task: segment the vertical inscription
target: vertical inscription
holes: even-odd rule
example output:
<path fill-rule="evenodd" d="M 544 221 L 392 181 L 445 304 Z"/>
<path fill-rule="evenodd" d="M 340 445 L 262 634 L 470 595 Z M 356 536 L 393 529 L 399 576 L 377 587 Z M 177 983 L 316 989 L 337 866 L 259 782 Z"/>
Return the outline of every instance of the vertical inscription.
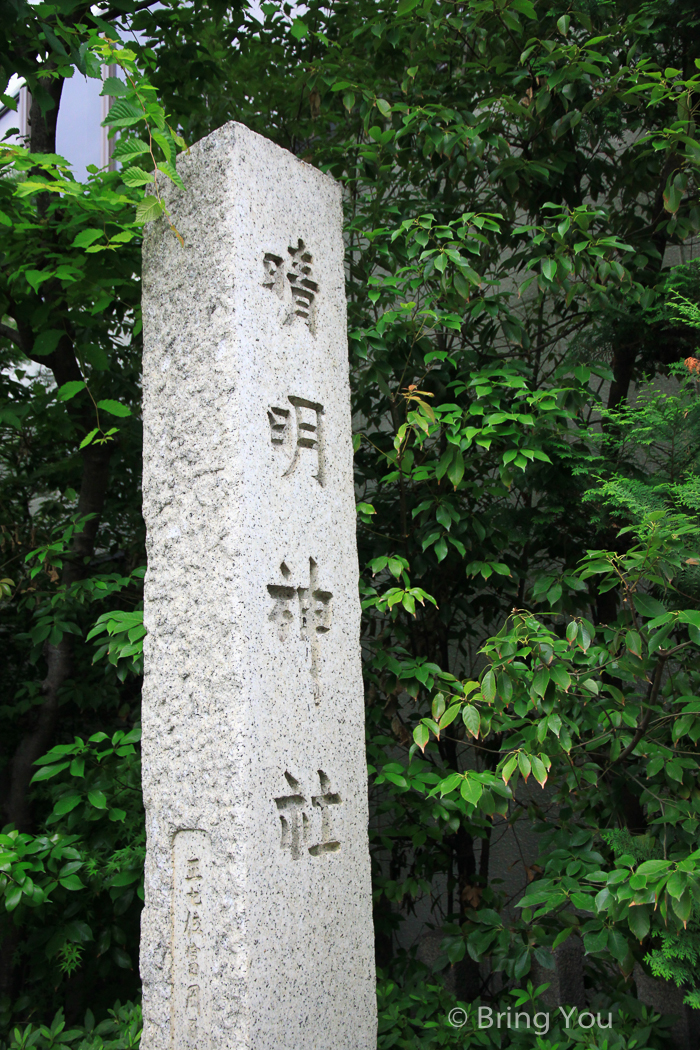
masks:
<path fill-rule="evenodd" d="M 173 846 L 173 927 L 172 934 L 173 990 L 171 1018 L 171 1050 L 209 1050 L 209 1035 L 211 1024 L 209 987 L 211 976 L 208 960 L 207 938 L 212 934 L 207 919 L 208 894 L 210 871 L 210 847 L 208 835 L 201 830 L 182 830 L 175 835 Z"/>

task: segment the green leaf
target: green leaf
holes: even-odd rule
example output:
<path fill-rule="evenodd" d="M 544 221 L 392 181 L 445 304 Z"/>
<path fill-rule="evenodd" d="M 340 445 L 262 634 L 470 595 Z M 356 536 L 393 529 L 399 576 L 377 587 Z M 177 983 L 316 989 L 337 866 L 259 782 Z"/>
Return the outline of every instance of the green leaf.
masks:
<path fill-rule="evenodd" d="M 439 721 L 439 728 L 442 730 L 451 724 L 456 718 L 460 712 L 461 708 L 461 704 L 457 703 L 450 706 L 440 718 Z"/>
<path fill-rule="evenodd" d="M 559 663 L 553 663 L 549 670 L 550 677 L 559 688 L 566 690 L 568 690 L 571 684 L 571 679 L 563 664 Z"/>
<path fill-rule="evenodd" d="M 81 449 L 89 445 L 99 432 L 99 428 L 95 428 L 90 431 L 80 443 L 79 448 Z"/>
<path fill-rule="evenodd" d="M 65 333 L 59 330 L 51 329 L 40 333 L 36 339 L 32 350 L 32 354 L 38 356 L 44 356 L 50 354 L 56 349 L 61 338 Z"/>
<path fill-rule="evenodd" d="M 70 774 L 76 777 L 83 778 L 84 776 L 85 759 L 82 757 L 76 757 L 72 762 L 70 768 Z"/>
<path fill-rule="evenodd" d="M 111 953 L 117 965 L 123 969 L 132 969 L 132 962 L 128 953 L 121 948 L 117 947 L 113 947 Z"/>
<path fill-rule="evenodd" d="M 149 195 L 139 202 L 136 209 L 135 222 L 138 224 L 143 224 L 155 220 L 162 214 L 164 207 L 160 200 L 154 195 Z"/>
<path fill-rule="evenodd" d="M 75 873 L 64 878 L 60 878 L 59 882 L 62 887 L 70 891 L 77 891 L 85 888 L 79 877 Z"/>
<path fill-rule="evenodd" d="M 517 754 L 513 754 L 506 762 L 501 773 L 503 781 L 507 784 L 518 764 L 518 758 Z"/>
<path fill-rule="evenodd" d="M 85 381 L 70 381 L 62 385 L 57 392 L 57 400 L 61 402 L 67 401 L 74 397 L 78 393 L 86 387 Z"/>
<path fill-rule="evenodd" d="M 646 595 L 634 594 L 634 603 L 637 609 L 647 618 L 653 618 L 663 614 L 667 611 L 664 605 L 655 599 Z"/>
<path fill-rule="evenodd" d="M 97 407 L 117 417 L 123 418 L 131 415 L 131 409 L 128 407 L 114 400 L 107 399 L 97 402 Z"/>
<path fill-rule="evenodd" d="M 103 96 L 126 97 L 130 90 L 129 86 L 122 80 L 115 76 L 109 76 L 104 79 L 102 91 L 99 93 Z"/>
<path fill-rule="evenodd" d="M 483 791 L 483 786 L 480 782 L 470 778 L 467 772 L 460 789 L 461 796 L 468 802 L 476 806 L 481 798 Z"/>
<path fill-rule="evenodd" d="M 377 98 L 376 103 L 377 107 L 381 114 L 386 118 L 390 117 L 391 111 L 391 106 L 386 100 L 382 98 Z"/>
<path fill-rule="evenodd" d="M 20 903 L 22 896 L 22 892 L 21 887 L 8 884 L 5 894 L 5 907 L 8 912 L 13 911 Z"/>
<path fill-rule="evenodd" d="M 640 942 L 648 935 L 650 928 L 650 909 L 646 906 L 635 906 L 629 908 L 627 915 L 628 924 L 631 931 Z"/>
<path fill-rule="evenodd" d="M 413 730 L 413 738 L 417 746 L 424 752 L 430 737 L 430 733 L 427 727 L 421 723 Z"/>
<path fill-rule="evenodd" d="M 626 938 L 617 930 L 610 930 L 608 936 L 608 948 L 615 959 L 622 965 L 629 952 L 629 947 Z"/>
<path fill-rule="evenodd" d="M 693 910 L 692 903 L 692 899 L 690 894 L 687 890 L 679 899 L 672 898 L 672 908 L 677 917 L 685 924 L 690 919 Z"/>
<path fill-rule="evenodd" d="M 539 668 L 534 675 L 532 685 L 532 691 L 537 695 L 543 698 L 550 680 L 550 671 L 546 668 Z"/>
<path fill-rule="evenodd" d="M 105 794 L 100 790 L 92 790 L 88 792 L 88 799 L 92 806 L 100 810 L 105 810 L 107 807 L 107 802 Z"/>
<path fill-rule="evenodd" d="M 510 0 L 510 6 L 515 10 L 524 15 L 532 20 L 536 20 L 538 16 L 533 3 L 529 0 Z"/>
<path fill-rule="evenodd" d="M 111 126 L 115 127 L 124 126 L 130 126 L 142 120 L 145 120 L 145 115 L 143 109 L 124 99 L 120 99 L 111 106 L 107 118 L 102 122 L 103 126 Z"/>
<path fill-rule="evenodd" d="M 45 766 L 32 776 L 31 783 L 47 780 L 51 778 L 70 766 L 70 762 L 63 762 L 55 765 Z"/>
<path fill-rule="evenodd" d="M 397 16 L 400 17 L 412 11 L 418 4 L 421 0 L 400 0 L 397 10 Z"/>
<path fill-rule="evenodd" d="M 140 139 L 132 138 L 120 138 L 116 144 L 112 155 L 116 159 L 128 160 L 130 158 L 134 159 L 141 155 L 150 153 L 150 149 L 148 144 Z"/>
<path fill-rule="evenodd" d="M 122 181 L 129 187 L 137 187 L 153 183 L 154 181 L 154 176 L 153 172 L 148 172 L 139 167 L 128 167 L 121 172 Z"/>
<path fill-rule="evenodd" d="M 642 657 L 642 641 L 640 636 L 637 631 L 631 630 L 626 632 L 625 639 L 626 648 L 635 655 L 640 658 Z"/>
<path fill-rule="evenodd" d="M 105 236 L 105 231 L 95 228 L 88 228 L 79 232 L 72 243 L 72 247 L 86 247 L 92 244 L 97 240 Z"/>
<path fill-rule="evenodd" d="M 477 740 L 480 730 L 480 714 L 477 708 L 472 705 L 466 705 L 462 711 L 462 717 L 465 725 L 469 733 Z"/>
<path fill-rule="evenodd" d="M 671 866 L 671 862 L 667 860 L 658 859 L 643 862 L 636 870 L 636 874 L 643 875 L 655 875 L 668 870 Z"/>
<path fill-rule="evenodd" d="M 55 805 L 54 812 L 58 815 L 64 815 L 73 810 L 81 801 L 81 796 L 77 794 L 62 797 Z"/>
<path fill-rule="evenodd" d="M 121 887 L 130 885 L 139 880 L 142 874 L 142 871 L 133 871 L 133 870 L 119 873 L 112 878 L 111 885 L 115 887 Z"/>
<path fill-rule="evenodd" d="M 543 788 L 547 780 L 547 770 L 540 758 L 533 755 L 531 758 L 532 775 Z"/>
<path fill-rule="evenodd" d="M 455 448 L 446 472 L 448 477 L 456 490 L 465 472 L 465 465 L 463 456 L 460 450 Z"/>
<path fill-rule="evenodd" d="M 307 37 L 309 31 L 307 26 L 301 18 L 295 18 L 290 28 L 290 32 L 291 36 L 298 40 L 301 40 Z"/>
<path fill-rule="evenodd" d="M 585 953 L 587 954 L 600 952 L 604 951 L 608 943 L 608 930 L 604 928 L 598 931 L 585 934 L 584 939 Z"/>
<path fill-rule="evenodd" d="M 495 699 L 496 695 L 496 680 L 493 668 L 490 668 L 484 675 L 481 682 L 481 690 L 485 701 L 492 704 Z"/>
<path fill-rule="evenodd" d="M 541 269 L 543 274 L 547 280 L 553 281 L 557 271 L 557 264 L 555 260 L 547 258 L 542 261 Z"/>

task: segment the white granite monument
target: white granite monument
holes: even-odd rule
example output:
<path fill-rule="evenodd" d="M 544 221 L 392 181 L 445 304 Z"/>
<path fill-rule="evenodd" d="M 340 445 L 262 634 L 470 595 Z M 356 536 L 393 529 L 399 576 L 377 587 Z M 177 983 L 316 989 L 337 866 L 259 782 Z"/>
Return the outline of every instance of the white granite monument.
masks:
<path fill-rule="evenodd" d="M 186 189 L 167 196 L 173 223 L 184 238 L 184 249 L 163 219 L 149 226 L 144 244 L 144 504 L 149 556 L 145 604 L 146 639 L 143 714 L 143 779 L 148 835 L 141 951 L 145 1050 L 374 1050 L 376 1023 L 356 551 L 340 190 L 333 180 L 241 125 L 232 123 L 206 137 L 177 161 Z"/>

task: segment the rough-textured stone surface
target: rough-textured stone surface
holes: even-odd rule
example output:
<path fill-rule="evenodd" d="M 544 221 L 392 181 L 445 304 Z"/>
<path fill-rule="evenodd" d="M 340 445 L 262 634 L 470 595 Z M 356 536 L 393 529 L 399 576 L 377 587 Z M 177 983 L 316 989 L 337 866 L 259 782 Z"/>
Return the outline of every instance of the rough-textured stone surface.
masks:
<path fill-rule="evenodd" d="M 639 999 L 663 1016 L 675 1015 L 676 1020 L 669 1032 L 669 1050 L 697 1050 L 700 1045 L 700 1012 L 685 1005 L 683 1000 L 686 993 L 672 982 L 656 979 L 644 973 L 641 966 L 637 963 L 634 969 L 634 977 Z"/>
<path fill-rule="evenodd" d="M 184 250 L 163 221 L 149 228 L 144 249 L 144 509 L 148 532 L 143 756 L 148 838 L 141 963 L 144 986 L 144 1050 L 313 1050 L 374 1047 L 376 1032 L 357 578 L 340 191 L 332 180 L 239 124 L 230 124 L 202 140 L 178 163 L 187 191 L 169 194 L 172 221 L 185 239 Z"/>
<path fill-rule="evenodd" d="M 530 978 L 535 987 L 545 984 L 550 985 L 540 997 L 541 1005 L 547 1009 L 554 1011 L 563 1006 L 567 1008 L 574 1006 L 583 1011 L 586 1006 L 586 998 L 584 982 L 584 946 L 580 938 L 574 935 L 570 937 L 550 954 L 554 964 L 553 968 L 546 967 L 533 958 L 531 965 Z"/>

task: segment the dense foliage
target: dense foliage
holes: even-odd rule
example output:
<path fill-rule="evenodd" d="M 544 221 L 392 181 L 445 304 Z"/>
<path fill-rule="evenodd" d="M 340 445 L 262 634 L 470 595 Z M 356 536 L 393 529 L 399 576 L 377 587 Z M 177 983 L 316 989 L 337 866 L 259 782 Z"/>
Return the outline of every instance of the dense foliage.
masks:
<path fill-rule="evenodd" d="M 11 1046 L 51 1039 L 14 1023 L 47 1023 L 62 1007 L 76 1045 L 97 1046 L 85 1009 L 104 1019 L 116 996 L 135 999 L 144 838 L 138 752 L 144 551 L 139 482 L 140 231 L 163 211 L 158 189 L 184 144 L 235 118 L 331 173 L 346 187 L 347 258 L 371 797 L 382 1046 L 490 1044 L 496 1034 L 449 1027 L 449 997 L 397 950 L 396 930 L 419 901 L 427 900 L 444 939 L 437 967 L 453 965 L 461 998 L 532 997 L 531 966 L 551 967 L 551 950 L 571 937 L 583 939 L 589 995 L 622 1014 L 612 1045 L 663 1045 L 663 1031 L 635 1000 L 634 965 L 683 984 L 691 1002 L 700 1006 L 698 787 L 700 597 L 697 345 L 700 276 L 694 263 L 672 265 L 700 230 L 696 112 L 700 96 L 700 18 L 691 0 L 565 3 L 520 0 L 366 0 L 329 7 L 312 0 L 302 14 L 270 1 L 258 17 L 244 6 L 116 3 L 100 16 L 74 0 L 30 5 L 17 0 L 0 7 L 0 60 L 6 75 L 23 75 L 32 93 L 31 142 L 0 147 L 1 581 L 3 791 L 3 1011 Z M 97 76 L 108 61 L 122 70 L 105 82 L 121 168 L 77 183 L 54 147 L 64 77 Z M 541 849 L 509 901 L 493 841 L 526 825 L 538 833 Z M 113 1019 L 128 1046 L 139 1024 L 131 1006 Z M 542 1036 L 542 1047 L 585 1038 L 568 1030 Z M 140 32 L 125 47 L 121 14 Z"/>

